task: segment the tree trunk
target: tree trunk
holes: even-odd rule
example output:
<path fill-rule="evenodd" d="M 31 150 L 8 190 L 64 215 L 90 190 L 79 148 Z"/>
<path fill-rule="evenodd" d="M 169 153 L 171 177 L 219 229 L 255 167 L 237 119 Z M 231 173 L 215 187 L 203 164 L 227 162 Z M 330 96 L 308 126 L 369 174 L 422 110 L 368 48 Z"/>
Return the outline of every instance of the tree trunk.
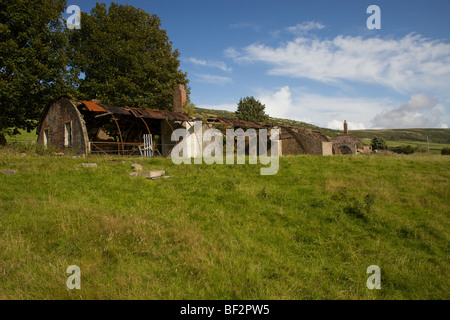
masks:
<path fill-rule="evenodd" d="M 0 146 L 6 146 L 7 142 L 5 137 L 1 132 L 0 134 Z"/>

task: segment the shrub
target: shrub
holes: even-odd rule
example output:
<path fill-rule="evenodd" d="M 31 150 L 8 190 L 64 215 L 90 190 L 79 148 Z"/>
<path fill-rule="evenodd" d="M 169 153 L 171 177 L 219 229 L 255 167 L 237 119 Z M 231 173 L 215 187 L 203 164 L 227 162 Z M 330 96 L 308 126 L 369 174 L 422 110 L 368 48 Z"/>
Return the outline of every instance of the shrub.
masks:
<path fill-rule="evenodd" d="M 446 147 L 446 148 L 441 149 L 441 155 L 450 155 L 450 148 Z"/>
<path fill-rule="evenodd" d="M 401 145 L 403 146 L 391 147 L 388 149 L 398 154 L 411 154 L 415 152 L 415 148 L 410 145 Z"/>
<path fill-rule="evenodd" d="M 379 137 L 374 137 L 371 141 L 372 150 L 384 150 L 388 149 L 387 145 L 383 138 Z"/>

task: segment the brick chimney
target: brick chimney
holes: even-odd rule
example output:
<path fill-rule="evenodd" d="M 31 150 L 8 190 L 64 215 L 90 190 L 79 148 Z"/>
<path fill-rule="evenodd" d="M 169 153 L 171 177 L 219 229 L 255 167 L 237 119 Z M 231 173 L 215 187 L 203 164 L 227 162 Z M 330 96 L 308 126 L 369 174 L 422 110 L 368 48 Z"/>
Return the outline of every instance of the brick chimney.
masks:
<path fill-rule="evenodd" d="M 348 132 L 348 126 L 346 120 L 344 120 L 344 134 L 347 134 Z"/>
<path fill-rule="evenodd" d="M 181 85 L 176 85 L 174 89 L 173 100 L 173 111 L 176 112 L 183 112 L 183 107 L 186 101 L 186 92 L 184 86 L 180 84 Z"/>

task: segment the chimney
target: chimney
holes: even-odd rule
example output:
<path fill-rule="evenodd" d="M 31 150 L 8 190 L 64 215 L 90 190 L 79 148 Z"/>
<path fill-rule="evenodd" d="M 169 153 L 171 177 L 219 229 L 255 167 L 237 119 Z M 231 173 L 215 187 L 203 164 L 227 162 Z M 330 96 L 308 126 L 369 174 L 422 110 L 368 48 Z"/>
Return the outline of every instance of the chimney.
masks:
<path fill-rule="evenodd" d="M 348 128 L 346 120 L 344 120 L 344 134 L 347 134 L 348 132 Z"/>
<path fill-rule="evenodd" d="M 176 85 L 174 89 L 173 100 L 173 111 L 176 112 L 183 112 L 183 107 L 186 101 L 186 93 L 185 89 L 183 85 Z"/>

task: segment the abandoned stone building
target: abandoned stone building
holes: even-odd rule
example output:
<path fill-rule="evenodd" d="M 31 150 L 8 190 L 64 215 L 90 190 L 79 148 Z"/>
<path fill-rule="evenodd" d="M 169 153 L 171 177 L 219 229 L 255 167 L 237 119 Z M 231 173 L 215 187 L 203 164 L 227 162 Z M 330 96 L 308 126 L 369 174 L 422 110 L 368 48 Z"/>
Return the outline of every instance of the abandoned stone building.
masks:
<path fill-rule="evenodd" d="M 333 154 L 350 154 L 365 153 L 369 153 L 372 151 L 371 146 L 364 144 L 362 140 L 355 136 L 348 133 L 348 125 L 345 119 L 344 121 L 344 133 L 340 135 L 336 136 L 331 139 L 332 142 Z"/>
<path fill-rule="evenodd" d="M 69 150 L 79 155 L 98 154 L 114 154 L 134 156 L 158 156 L 167 157 L 176 144 L 171 138 L 172 132 L 178 128 L 188 129 L 192 136 L 188 141 L 191 145 L 192 152 L 189 156 L 198 156 L 197 150 L 203 150 L 206 146 L 202 141 L 201 149 L 193 131 L 195 121 L 202 121 L 202 131 L 212 128 L 217 128 L 225 134 L 226 129 L 263 129 L 280 128 L 280 138 L 279 155 L 307 154 L 322 155 L 333 155 L 332 141 L 318 131 L 295 127 L 277 126 L 267 124 L 220 117 L 208 117 L 204 119 L 196 119 L 184 113 L 182 108 L 186 101 L 186 93 L 182 85 L 177 85 L 174 90 L 173 101 L 173 112 L 154 109 L 145 109 L 130 107 L 119 107 L 102 104 L 98 101 L 74 101 L 63 98 L 47 105 L 43 112 L 37 128 L 38 143 L 55 147 L 62 152 Z"/>

